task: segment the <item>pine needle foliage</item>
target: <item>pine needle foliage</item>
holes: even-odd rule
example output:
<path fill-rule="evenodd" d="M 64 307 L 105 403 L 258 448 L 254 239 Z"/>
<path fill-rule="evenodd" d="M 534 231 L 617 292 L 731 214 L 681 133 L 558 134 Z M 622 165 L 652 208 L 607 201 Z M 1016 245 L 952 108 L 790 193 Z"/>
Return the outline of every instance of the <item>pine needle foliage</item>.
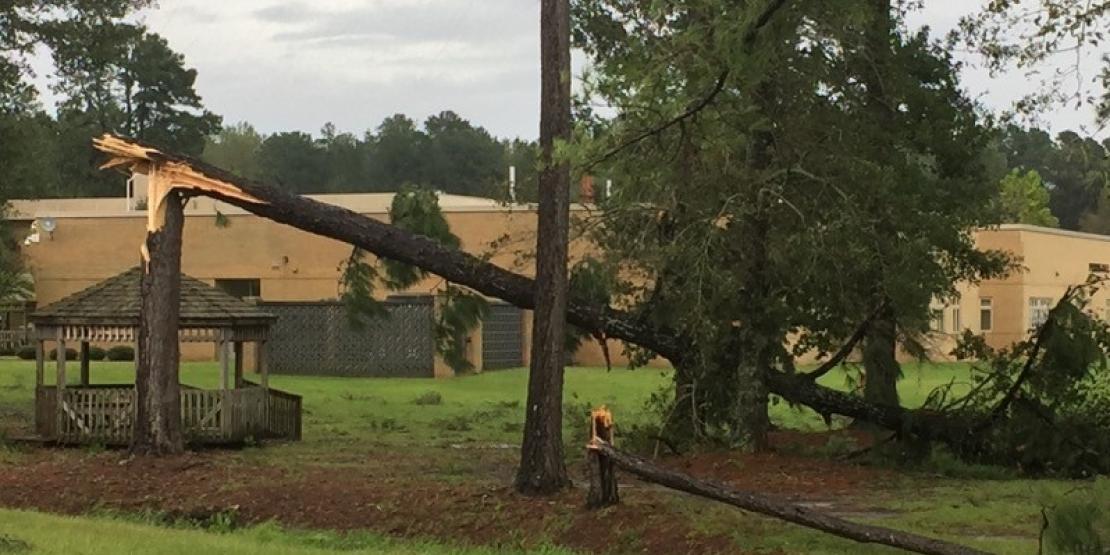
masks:
<path fill-rule="evenodd" d="M 346 307 L 349 324 L 356 329 L 363 329 L 369 320 L 388 317 L 389 312 L 375 297 L 375 292 L 382 288 L 389 291 L 400 291 L 409 289 L 428 277 L 428 273 L 414 266 L 387 259 L 379 259 L 377 264 L 367 261 L 366 253 L 356 247 L 346 261 L 340 265 L 340 299 Z M 448 283 L 441 295 L 437 320 L 434 326 L 437 352 L 457 374 L 472 371 L 474 366 L 467 358 L 467 338 L 488 313 L 488 304 L 484 298 L 464 288 Z M 462 242 L 452 232 L 438 202 L 436 191 L 408 186 L 394 196 L 390 209 L 390 217 L 393 225 L 405 230 L 425 236 L 447 247 L 459 248 Z"/>
<path fill-rule="evenodd" d="M 991 349 L 981 337 L 966 332 L 955 352 L 958 356 L 974 359 L 972 388 L 966 396 L 952 397 L 950 386 L 934 391 L 926 404 L 927 408 L 946 412 L 970 422 L 966 441 L 950 446 L 965 460 L 1016 467 L 1026 473 L 1083 477 L 1110 472 L 1110 368 L 1106 362 L 1110 350 L 1110 325 L 1089 309 L 1089 299 L 1105 280 L 1093 276 L 1085 283 L 1070 289 L 1049 312 L 1046 322 L 1032 331 L 1029 338 L 1008 348 Z"/>

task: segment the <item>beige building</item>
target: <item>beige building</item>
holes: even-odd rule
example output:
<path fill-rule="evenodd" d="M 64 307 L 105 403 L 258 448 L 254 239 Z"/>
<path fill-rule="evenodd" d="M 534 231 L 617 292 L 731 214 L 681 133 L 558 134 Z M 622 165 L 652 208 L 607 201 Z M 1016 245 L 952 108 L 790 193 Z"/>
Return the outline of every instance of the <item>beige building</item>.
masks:
<path fill-rule="evenodd" d="M 351 246 L 258 217 L 207 198 L 194 198 L 187 203 L 182 262 L 182 272 L 241 297 L 258 297 L 265 301 L 310 301 L 333 300 L 338 297 L 340 266 L 351 254 Z M 33 276 L 37 306 L 45 306 L 139 264 L 140 246 L 145 239 L 146 211 L 135 209 L 135 201 L 121 198 L 13 200 L 11 219 L 15 224 L 17 237 L 25 237 L 22 249 Z M 535 211 L 522 206 L 508 206 L 486 199 L 442 194 L 440 202 L 451 228 L 461 239 L 463 248 L 477 255 L 489 254 L 492 262 L 526 274 L 532 271 L 529 259 L 521 255 L 535 239 Z M 393 194 L 348 194 L 344 195 L 312 195 L 316 200 L 341 206 L 386 221 Z M 434 276 L 410 288 L 409 294 L 435 294 L 445 284 Z M 213 348 L 188 345 L 182 355 L 192 359 L 211 359 Z M 525 333 L 522 329 L 519 350 L 527 354 Z M 471 360 L 480 364 L 481 351 L 475 347 Z M 482 338 L 471 338 L 476 345 Z"/>
<path fill-rule="evenodd" d="M 187 204 L 182 266 L 183 272 L 241 297 L 258 297 L 267 302 L 335 300 L 339 292 L 339 267 L 352 251 L 348 245 L 266 220 L 206 198 L 195 198 Z M 943 359 L 951 349 L 951 339 L 966 329 L 984 334 L 992 346 L 1003 346 L 1024 337 L 1069 285 L 1083 282 L 1090 272 L 1104 273 L 1110 265 L 1110 237 L 1021 225 L 1007 225 L 976 233 L 981 248 L 1006 250 L 1020 259 L 1025 269 L 1005 279 L 963 286 L 958 306 L 937 307 L 935 355 Z M 135 208 L 135 199 L 107 198 L 13 201 L 13 219 L 19 237 L 26 237 L 23 249 L 33 275 L 38 306 L 44 306 L 136 265 L 145 235 L 146 213 Z M 527 255 L 535 241 L 536 212 L 528 206 L 509 206 L 487 199 L 442 194 L 440 202 L 449 224 L 467 252 L 490 256 L 491 262 L 529 275 L 533 268 Z M 311 195 L 316 199 L 386 221 L 392 193 L 373 194 Z M 507 334 L 499 340 L 519 343 L 520 364 L 527 364 L 529 316 L 519 313 L 519 338 Z M 599 365 L 604 363 L 599 346 L 587 342 L 575 356 L 578 364 Z M 444 286 L 441 279 L 432 277 L 408 290 L 409 294 L 433 294 Z M 472 337 L 471 361 L 482 368 L 482 331 Z M 1093 299 L 1092 307 L 1110 313 L 1110 296 L 1100 291 Z M 212 349 L 192 347 L 183 353 L 190 358 L 212 358 Z M 611 346 L 615 364 L 624 364 L 619 343 Z"/>
<path fill-rule="evenodd" d="M 1004 224 L 997 228 L 976 232 L 976 243 L 982 249 L 1001 250 L 1012 254 L 1021 267 L 1005 279 L 987 280 L 979 284 L 963 284 L 960 288 L 961 296 L 958 305 L 939 307 L 934 327 L 938 332 L 937 352 L 942 356 L 950 350 L 952 338 L 967 330 L 983 335 L 990 346 L 998 348 L 1007 346 L 1028 336 L 1030 329 L 1043 322 L 1050 310 L 1070 286 L 1081 284 L 1092 275 L 1110 275 L 1110 236 L 1085 233 L 1021 224 Z M 1110 317 L 1110 293 L 1101 287 L 1089 299 L 1088 310 L 1100 318 Z"/>

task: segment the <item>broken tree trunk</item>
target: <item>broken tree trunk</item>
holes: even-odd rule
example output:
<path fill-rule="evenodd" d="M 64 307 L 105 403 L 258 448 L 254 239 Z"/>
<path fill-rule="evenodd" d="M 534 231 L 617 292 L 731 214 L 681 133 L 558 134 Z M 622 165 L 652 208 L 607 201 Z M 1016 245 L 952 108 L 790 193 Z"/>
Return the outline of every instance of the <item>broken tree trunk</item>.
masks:
<path fill-rule="evenodd" d="M 262 217 L 312 233 L 357 246 L 378 256 L 415 266 L 450 281 L 525 309 L 534 309 L 534 281 L 464 252 L 446 247 L 426 237 L 412 233 L 344 208 L 296 195 L 285 190 L 249 181 L 189 157 L 168 153 L 138 141 L 109 134 L 96 141 L 96 147 L 112 158 L 105 167 L 124 166 L 142 174 L 155 161 L 172 175 L 175 187 L 222 201 Z M 822 415 L 837 414 L 870 422 L 894 431 L 916 435 L 925 439 L 948 440 L 966 439 L 970 429 L 967 423 L 937 413 L 871 404 L 853 395 L 819 385 L 804 375 L 770 371 L 765 378 L 768 390 L 789 402 L 808 406 Z M 669 330 L 613 308 L 589 304 L 570 297 L 567 303 L 568 322 L 586 330 L 604 332 L 606 336 L 642 346 L 680 366 L 688 349 L 688 341 Z"/>
<path fill-rule="evenodd" d="M 587 499 L 587 507 L 593 509 L 619 504 L 619 497 L 615 467 L 611 459 L 594 450 L 588 450 L 587 454 L 590 477 L 590 481 Z M 591 412 L 591 439 L 603 442 L 609 445 L 613 445 L 613 424 L 612 413 L 603 406 Z"/>
<path fill-rule="evenodd" d="M 650 482 L 695 495 L 711 499 L 737 507 L 859 542 L 886 545 L 917 553 L 943 555 L 968 555 L 986 553 L 969 547 L 893 529 L 851 522 L 804 506 L 767 495 L 733 489 L 721 484 L 698 479 L 683 473 L 659 467 L 642 458 L 619 451 L 608 443 L 595 438 L 589 445 L 588 449 L 607 459 L 617 467 Z"/>
<path fill-rule="evenodd" d="M 136 454 L 167 454 L 183 452 L 184 448 L 181 418 L 179 376 L 179 335 L 181 252 L 184 218 L 182 197 L 178 192 L 169 189 L 167 181 L 155 169 L 152 173 L 147 237 L 143 249 L 143 271 L 141 281 L 141 304 L 137 360 L 135 421 L 131 449 Z"/>

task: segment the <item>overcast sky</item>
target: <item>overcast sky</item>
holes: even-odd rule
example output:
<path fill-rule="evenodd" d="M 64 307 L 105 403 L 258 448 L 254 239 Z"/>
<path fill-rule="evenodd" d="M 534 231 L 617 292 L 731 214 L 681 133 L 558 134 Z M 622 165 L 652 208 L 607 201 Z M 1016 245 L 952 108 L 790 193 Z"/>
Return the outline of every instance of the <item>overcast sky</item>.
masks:
<path fill-rule="evenodd" d="M 226 122 L 248 121 L 264 132 L 295 130 L 315 132 L 328 120 L 340 129 L 359 133 L 378 124 L 384 117 L 399 111 L 419 119 L 448 108 L 499 136 L 535 138 L 538 127 L 538 38 L 539 0 L 161 0 L 142 17 L 151 29 L 167 37 L 172 47 L 185 55 L 188 65 L 200 71 L 197 86 L 209 109 L 224 116 Z M 981 70 L 969 69 L 965 75 L 965 86 L 988 106 L 1001 110 L 1032 87 L 1029 79 L 1018 73 L 992 80 Z M 914 24 L 928 24 L 938 32 L 947 31 L 962 16 L 980 4 L 981 0 L 928 0 L 928 8 L 914 17 Z M 1092 110 L 1061 109 L 1045 118 L 1056 131 L 1083 126 L 1094 132 Z"/>

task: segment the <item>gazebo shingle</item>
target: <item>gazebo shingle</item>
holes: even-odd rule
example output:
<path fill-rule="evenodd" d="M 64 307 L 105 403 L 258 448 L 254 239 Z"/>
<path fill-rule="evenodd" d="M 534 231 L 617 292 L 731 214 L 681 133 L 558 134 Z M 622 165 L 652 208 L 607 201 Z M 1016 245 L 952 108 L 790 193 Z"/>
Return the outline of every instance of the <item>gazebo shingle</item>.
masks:
<path fill-rule="evenodd" d="M 137 325 L 139 320 L 141 268 L 135 267 L 122 273 L 62 299 L 33 313 L 30 318 L 33 323 L 41 325 L 116 325 L 120 326 Z M 180 327 L 266 326 L 274 320 L 275 316 L 190 276 L 182 274 L 180 297 L 181 306 Z"/>

